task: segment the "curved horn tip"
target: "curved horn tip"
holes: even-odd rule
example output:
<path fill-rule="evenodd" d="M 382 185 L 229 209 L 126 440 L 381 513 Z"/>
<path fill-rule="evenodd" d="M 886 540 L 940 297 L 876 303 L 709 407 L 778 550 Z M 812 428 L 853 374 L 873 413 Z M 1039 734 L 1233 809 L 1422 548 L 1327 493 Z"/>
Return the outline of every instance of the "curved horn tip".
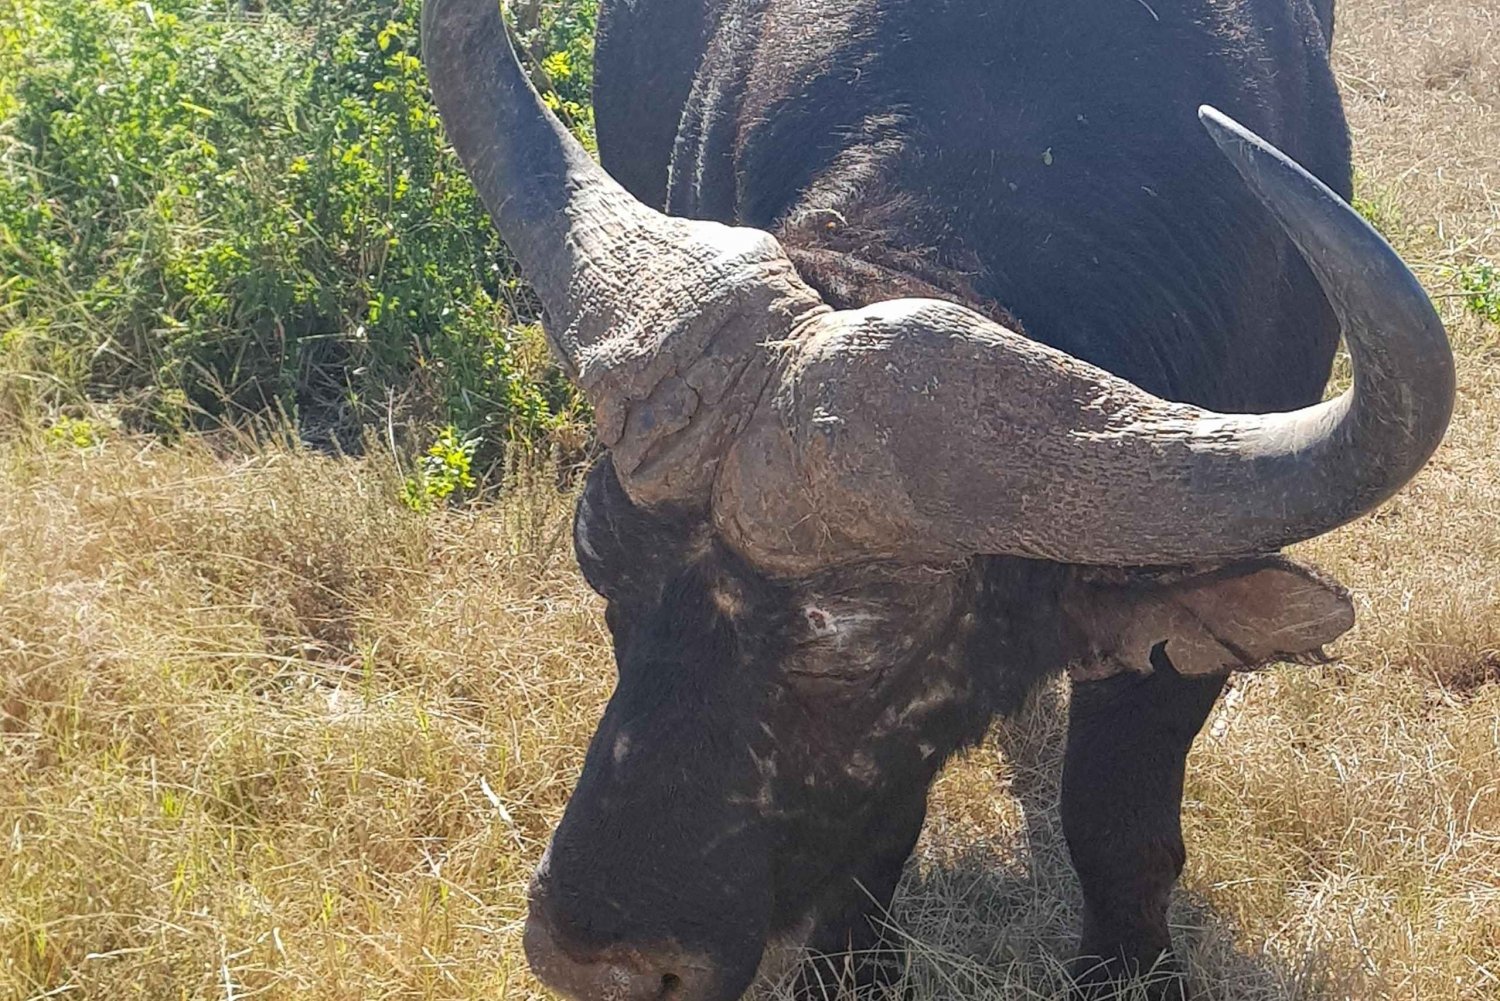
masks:
<path fill-rule="evenodd" d="M 1362 233 L 1366 250 L 1386 260 L 1394 274 L 1412 290 L 1420 291 L 1422 287 L 1383 235 L 1340 195 L 1281 149 L 1214 107 L 1202 104 L 1198 110 L 1198 118 L 1217 146 L 1257 197 L 1276 217 L 1308 260 L 1310 249 L 1305 237 L 1316 231 L 1330 232 L 1349 225 Z M 1421 300 L 1426 309 L 1432 309 L 1423 290 Z M 1319 275 L 1319 283 L 1327 287 L 1326 276 Z"/>
<path fill-rule="evenodd" d="M 1269 158 L 1283 169 L 1289 171 L 1310 182 L 1323 193 L 1338 198 L 1328 187 L 1275 145 L 1216 108 L 1206 104 L 1199 107 L 1198 114 L 1200 122 L 1221 151 L 1249 181 L 1249 172 L 1259 166 L 1257 159 L 1263 156 Z"/>
<path fill-rule="evenodd" d="M 1247 145 L 1264 152 L 1281 153 L 1274 146 L 1233 118 L 1211 105 L 1203 104 L 1198 107 L 1197 114 L 1200 122 L 1218 146 L 1228 154 L 1233 146 L 1243 147 Z"/>
<path fill-rule="evenodd" d="M 433 33 L 433 29 L 442 23 L 446 14 L 447 0 L 423 0 L 419 20 L 419 28 L 421 40 L 425 43 Z"/>
<path fill-rule="evenodd" d="M 517 59 L 515 45 L 500 0 L 423 0 L 419 22 L 419 36 L 424 64 L 432 57 L 455 58 L 466 43 L 472 42 L 477 32 L 481 37 L 493 38 L 496 33 L 502 38 L 513 59 Z M 466 73 L 472 68 L 462 67 Z M 434 70 L 428 65 L 429 74 Z"/>
<path fill-rule="evenodd" d="M 1255 138 L 1254 135 L 1232 118 L 1210 104 L 1201 104 L 1197 110 L 1198 119 L 1216 140 L 1227 133 L 1239 138 Z M 438 0 L 429 0 L 430 4 Z"/>

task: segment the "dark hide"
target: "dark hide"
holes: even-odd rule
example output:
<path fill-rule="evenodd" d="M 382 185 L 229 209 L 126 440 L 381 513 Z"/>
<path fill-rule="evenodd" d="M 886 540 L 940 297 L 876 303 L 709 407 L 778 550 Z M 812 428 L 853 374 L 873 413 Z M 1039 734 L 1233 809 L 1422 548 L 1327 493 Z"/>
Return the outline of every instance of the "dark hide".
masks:
<path fill-rule="evenodd" d="M 1334 0 L 1313 0 L 1313 5 L 1316 15 L 1324 33 L 1327 44 L 1331 48 L 1334 34 L 1335 20 Z"/>
<path fill-rule="evenodd" d="M 575 547 L 587 579 L 606 599 L 620 680 L 587 754 L 584 770 L 534 887 L 533 907 L 582 954 L 603 954 L 619 944 L 664 944 L 712 959 L 723 973 L 723 997 L 737 997 L 756 968 L 767 940 L 787 936 L 826 952 L 874 944 L 867 916 L 874 900 L 887 901 L 923 822 L 926 789 L 950 753 L 981 738 L 995 713 L 1014 711 L 1039 679 L 1060 670 L 1082 650 L 1060 609 L 1068 568 L 1036 561 L 997 560 L 935 571 L 873 564 L 790 583 L 768 581 L 725 548 L 688 512 L 645 512 L 630 505 L 607 458 L 592 471 L 575 519 Z"/>
<path fill-rule="evenodd" d="M 597 58 L 598 126 L 603 164 L 645 200 L 677 214 L 770 228 L 797 252 L 806 277 L 840 307 L 911 290 L 914 279 L 974 306 L 1002 306 L 1030 335 L 1115 372 L 1160 395 L 1229 411 L 1267 411 L 1301 406 L 1321 394 L 1337 328 L 1307 269 L 1196 123 L 1195 108 L 1210 102 L 1279 146 L 1344 196 L 1351 188 L 1347 131 L 1331 77 L 1320 20 L 1306 0 L 1207 3 L 1202 0 L 1052 0 L 1048 3 L 958 0 L 948 3 L 727 0 L 707 15 L 691 0 L 639 0 L 604 8 Z M 703 19 L 719 22 L 699 68 Z M 672 153 L 641 138 L 671 133 Z M 868 282 L 883 271 L 890 289 Z"/>
<path fill-rule="evenodd" d="M 1285 410 L 1317 400 L 1328 375 L 1338 327 L 1306 268 L 1197 125 L 1195 108 L 1210 102 L 1273 141 L 1346 197 L 1351 190 L 1347 132 L 1327 61 L 1333 0 L 606 0 L 599 19 L 596 108 L 603 164 L 641 199 L 675 213 L 767 228 L 780 236 L 804 277 L 840 308 L 911 294 L 952 298 L 1168 397 L 1229 411 Z M 605 460 L 592 474 L 575 522 L 575 545 L 587 579 L 607 600 L 620 678 L 533 893 L 533 910 L 579 963 L 666 949 L 712 967 L 715 977 L 692 1001 L 737 998 L 771 942 L 785 940 L 828 952 L 875 942 L 868 916 L 886 904 L 922 823 L 927 787 L 947 756 L 980 738 L 994 714 L 1015 710 L 1038 680 L 1090 655 L 1089 574 L 1079 568 L 999 557 L 939 569 L 872 565 L 834 569 L 813 580 L 768 581 L 716 540 L 702 512 L 634 509 Z M 1100 977 L 1152 963 L 1169 945 L 1165 905 L 1185 857 L 1178 817 L 1185 757 L 1222 684 L 1178 675 L 1166 636 L 1150 658 L 1155 671 L 1075 685 L 1064 778 L 1063 822 L 1088 904 L 1081 951 L 1110 960 Z"/>

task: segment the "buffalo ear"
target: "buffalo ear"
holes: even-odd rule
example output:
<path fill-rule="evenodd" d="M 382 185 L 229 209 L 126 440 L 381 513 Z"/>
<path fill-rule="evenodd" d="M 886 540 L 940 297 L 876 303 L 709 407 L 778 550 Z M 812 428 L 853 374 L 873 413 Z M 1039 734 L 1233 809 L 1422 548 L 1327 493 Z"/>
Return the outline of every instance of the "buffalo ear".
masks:
<path fill-rule="evenodd" d="M 1151 674 L 1154 655 L 1160 650 L 1178 673 L 1190 676 L 1214 675 L 1260 667 L 1276 661 L 1317 662 L 1326 659 L 1322 647 L 1351 628 L 1355 615 L 1348 591 L 1310 567 L 1276 556 L 1244 561 L 1207 572 L 1091 571 L 1075 583 L 1064 597 L 1064 610 L 1082 641 L 1084 653 L 1074 659 L 1070 672 L 1076 681 L 1098 680 L 1126 672 Z"/>

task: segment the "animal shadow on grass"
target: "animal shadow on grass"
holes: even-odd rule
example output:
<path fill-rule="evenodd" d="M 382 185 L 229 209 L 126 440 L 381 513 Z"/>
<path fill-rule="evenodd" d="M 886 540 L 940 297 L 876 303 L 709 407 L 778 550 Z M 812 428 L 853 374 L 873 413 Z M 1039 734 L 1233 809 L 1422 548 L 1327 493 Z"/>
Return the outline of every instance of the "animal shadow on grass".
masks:
<path fill-rule="evenodd" d="M 1078 998 L 1068 974 L 1081 920 L 1081 893 L 1069 859 L 1057 806 L 1068 709 L 1059 687 L 1045 688 L 1022 714 L 999 724 L 979 755 L 998 753 L 1011 777 L 1010 790 L 1022 814 L 1020 829 L 968 837 L 932 831 L 944 822 L 936 815 L 908 867 L 886 923 L 890 952 L 877 958 L 899 971 L 890 986 L 860 990 L 829 984 L 813 995 L 819 1001 L 1073 1001 Z M 1350 996 L 1340 960 L 1314 950 L 1290 962 L 1247 944 L 1237 926 L 1190 887 L 1178 887 L 1170 916 L 1177 956 L 1188 971 L 1187 997 L 1195 1001 L 1327 1001 Z M 1151 973 L 1108 996 L 1124 1001 L 1146 1001 Z M 792 1001 L 790 980 L 752 995 L 756 1001 Z M 851 979 L 856 957 L 843 958 L 843 970 Z"/>

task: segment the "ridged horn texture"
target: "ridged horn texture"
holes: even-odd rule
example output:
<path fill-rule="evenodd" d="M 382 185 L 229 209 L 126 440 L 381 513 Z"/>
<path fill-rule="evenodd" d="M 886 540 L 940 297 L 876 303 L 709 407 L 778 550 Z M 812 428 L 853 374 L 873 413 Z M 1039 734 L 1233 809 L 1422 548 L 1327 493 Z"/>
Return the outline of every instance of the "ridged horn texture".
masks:
<path fill-rule="evenodd" d="M 604 172 L 543 104 L 518 63 L 497 0 L 427 0 L 421 17 L 424 63 L 449 137 L 500 233 L 542 302 L 548 338 L 557 357 L 595 406 L 601 437 L 611 448 L 623 483 L 639 503 L 706 498 L 715 455 L 722 454 L 739 416 L 757 400 L 768 376 L 756 342 L 787 337 L 797 317 L 821 306 L 772 237 L 758 230 L 671 218 L 640 203 Z M 693 434 L 679 434 L 692 421 Z"/>
<path fill-rule="evenodd" d="M 804 574 L 843 562 L 879 557 L 932 564 L 986 552 L 1125 566 L 1217 562 L 1271 551 L 1343 525 L 1387 499 L 1420 469 L 1446 430 L 1454 394 L 1453 362 L 1443 327 L 1418 283 L 1388 244 L 1333 193 L 1273 147 L 1210 108 L 1199 113 L 1211 135 L 1306 258 L 1341 321 L 1354 365 L 1353 387 L 1337 400 L 1283 415 L 1224 415 L 1161 400 L 1091 365 L 1015 334 L 960 305 L 910 298 L 832 314 L 800 279 L 775 239 L 760 231 L 671 218 L 638 202 L 608 176 L 549 113 L 520 69 L 496 0 L 428 0 L 423 15 L 424 60 L 447 131 L 497 226 L 542 300 L 552 348 L 594 405 L 622 485 L 637 503 L 707 504 L 724 537 L 770 573 Z"/>
<path fill-rule="evenodd" d="M 936 560 L 976 553 L 1002 553 L 1097 565 L 1206 564 L 1270 551 L 1330 531 L 1379 505 L 1415 475 L 1438 445 L 1448 424 L 1454 396 L 1454 363 L 1443 327 L 1421 286 L 1386 242 L 1336 195 L 1281 152 L 1210 107 L 1199 114 L 1212 137 L 1304 255 L 1342 324 L 1354 368 L 1353 386 L 1339 398 L 1291 413 L 1229 416 L 1162 400 L 1071 356 L 1027 340 L 960 306 L 929 300 L 899 300 L 816 318 L 774 396 L 777 420 L 761 420 L 741 440 L 720 478 L 716 508 L 723 531 L 763 563 L 794 574 L 855 555 Z"/>

